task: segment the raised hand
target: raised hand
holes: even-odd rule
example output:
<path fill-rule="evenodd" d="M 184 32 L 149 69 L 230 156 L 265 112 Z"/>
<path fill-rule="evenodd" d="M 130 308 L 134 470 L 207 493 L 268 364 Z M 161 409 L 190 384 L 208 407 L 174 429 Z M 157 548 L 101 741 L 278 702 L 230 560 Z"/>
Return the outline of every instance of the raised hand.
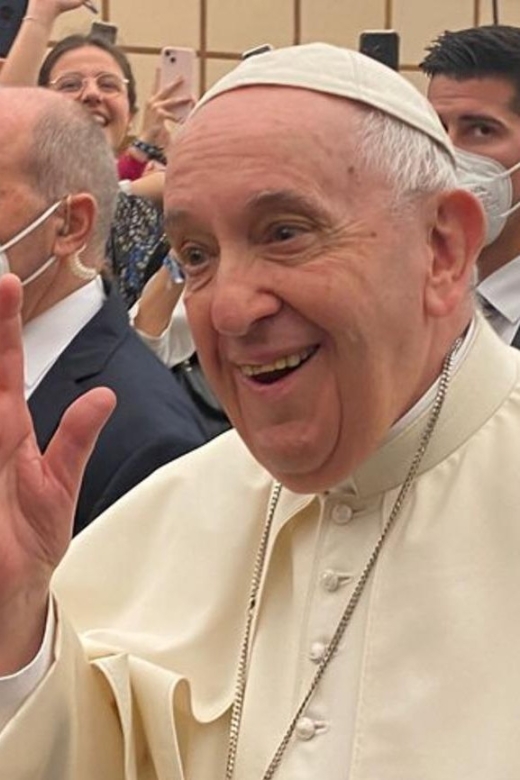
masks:
<path fill-rule="evenodd" d="M 0 278 L 0 675 L 12 673 L 27 664 L 35 654 L 41 641 L 51 575 L 65 553 L 70 540 L 72 520 L 83 471 L 98 435 L 115 405 L 114 393 L 104 388 L 92 390 L 74 403 L 65 414 L 59 428 L 43 456 L 38 449 L 30 414 L 24 399 L 23 362 L 20 313 L 22 296 L 20 281 L 10 274 Z"/>
<path fill-rule="evenodd" d="M 29 0 L 27 11 L 27 15 L 34 15 L 39 19 L 48 21 L 52 23 L 60 15 L 65 12 L 79 8 L 83 5 L 84 0 Z"/>
<path fill-rule="evenodd" d="M 62 13 L 79 8 L 83 5 L 83 0 L 30 0 L 25 16 L 15 40 L 3 65 L 0 75 L 0 85 L 23 86 L 37 85 L 40 64 L 45 55 L 55 21 Z"/>
<path fill-rule="evenodd" d="M 163 148 L 167 147 L 169 139 L 169 133 L 166 125 L 166 121 L 177 122 L 181 121 L 179 116 L 184 116 L 186 112 L 186 107 L 190 108 L 195 104 L 194 96 L 188 97 L 178 95 L 183 81 L 181 76 L 162 88 L 159 88 L 159 74 L 157 73 L 152 94 L 147 101 L 144 111 L 142 126 L 139 138 L 146 142 Z"/>

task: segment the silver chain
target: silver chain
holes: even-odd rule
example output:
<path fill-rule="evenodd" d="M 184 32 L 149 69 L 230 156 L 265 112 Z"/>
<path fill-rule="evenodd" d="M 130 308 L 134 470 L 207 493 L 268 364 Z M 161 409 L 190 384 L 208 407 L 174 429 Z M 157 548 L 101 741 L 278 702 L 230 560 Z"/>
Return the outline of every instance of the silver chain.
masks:
<path fill-rule="evenodd" d="M 463 341 L 460 337 L 453 345 L 444 361 L 433 406 L 420 440 L 416 453 L 387 520 L 358 580 L 332 638 L 327 647 L 308 689 L 284 734 L 261 780 L 271 780 L 279 766 L 297 724 L 307 707 L 337 649 L 359 601 L 386 539 L 402 509 L 406 498 L 413 483 L 436 426 L 448 389 L 454 356 Z M 240 651 L 234 699 L 232 707 L 225 780 L 233 780 L 244 701 L 247 678 L 247 669 L 252 627 L 256 612 L 258 595 L 265 566 L 267 548 L 272 524 L 282 488 L 281 483 L 275 483 L 270 501 L 266 520 L 255 562 L 251 584 L 246 623 Z"/>

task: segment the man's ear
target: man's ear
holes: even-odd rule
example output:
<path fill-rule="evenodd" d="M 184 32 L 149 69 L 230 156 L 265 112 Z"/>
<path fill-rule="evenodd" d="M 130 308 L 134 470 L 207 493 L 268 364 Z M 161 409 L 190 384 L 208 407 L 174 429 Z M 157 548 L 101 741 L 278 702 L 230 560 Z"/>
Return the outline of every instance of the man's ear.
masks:
<path fill-rule="evenodd" d="M 54 254 L 58 257 L 67 257 L 82 250 L 91 238 L 97 216 L 98 208 L 95 199 L 88 193 L 79 193 L 67 197 L 64 202 L 63 209 L 60 213 L 62 217 L 62 224 L 57 233 L 54 246 Z"/>
<path fill-rule="evenodd" d="M 437 200 L 436 212 L 430 234 L 432 261 L 425 291 L 425 306 L 429 316 L 442 317 L 450 313 L 467 293 L 471 283 L 471 278 L 475 262 L 482 247 L 485 234 L 485 216 L 481 205 L 475 196 L 465 190 L 456 189 L 440 193 Z"/>

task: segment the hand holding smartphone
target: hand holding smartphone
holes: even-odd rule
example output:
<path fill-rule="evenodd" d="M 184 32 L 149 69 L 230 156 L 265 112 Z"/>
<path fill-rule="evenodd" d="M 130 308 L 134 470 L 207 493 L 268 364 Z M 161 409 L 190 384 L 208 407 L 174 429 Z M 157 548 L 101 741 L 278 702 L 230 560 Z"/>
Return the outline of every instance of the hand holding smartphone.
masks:
<path fill-rule="evenodd" d="M 181 78 L 182 80 L 175 91 L 175 98 L 180 104 L 171 111 L 177 121 L 183 121 L 191 110 L 194 93 L 196 57 L 195 49 L 169 46 L 163 48 L 160 55 L 160 63 L 159 88 L 163 90 Z"/>

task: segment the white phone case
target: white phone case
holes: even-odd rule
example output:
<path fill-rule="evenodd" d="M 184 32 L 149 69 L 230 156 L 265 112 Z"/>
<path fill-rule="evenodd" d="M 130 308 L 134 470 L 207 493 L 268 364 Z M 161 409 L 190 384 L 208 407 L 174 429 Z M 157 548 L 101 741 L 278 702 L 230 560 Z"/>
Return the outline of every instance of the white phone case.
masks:
<path fill-rule="evenodd" d="M 195 77 L 196 54 L 195 49 L 169 46 L 162 48 L 160 56 L 160 77 L 159 84 L 160 88 L 167 86 L 179 76 L 184 80 L 176 93 L 176 97 L 184 97 L 188 98 L 196 96 L 194 87 Z M 189 104 L 184 105 L 186 106 L 181 106 L 175 111 L 176 117 L 179 121 L 185 118 L 191 108 Z"/>

